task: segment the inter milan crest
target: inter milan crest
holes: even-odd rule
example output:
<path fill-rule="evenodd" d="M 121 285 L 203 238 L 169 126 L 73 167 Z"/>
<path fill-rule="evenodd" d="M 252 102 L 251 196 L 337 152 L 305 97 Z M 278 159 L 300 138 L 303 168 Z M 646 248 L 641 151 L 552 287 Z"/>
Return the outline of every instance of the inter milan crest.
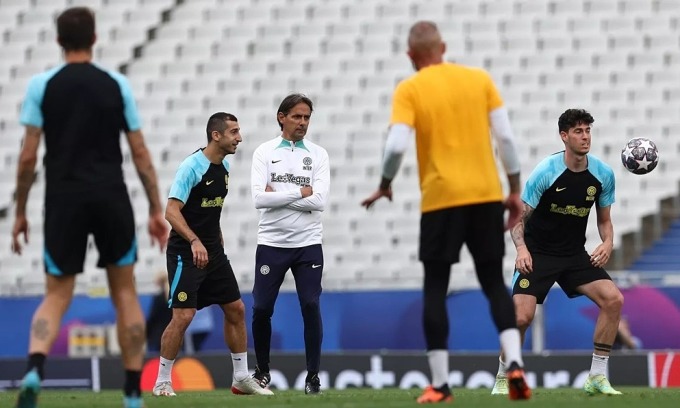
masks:
<path fill-rule="evenodd" d="M 586 201 L 594 201 L 595 199 L 595 197 L 594 197 L 597 192 L 597 188 L 594 186 L 589 186 L 587 189 L 587 194 Z"/>
<path fill-rule="evenodd" d="M 312 170 L 311 163 L 312 165 L 312 159 L 309 157 L 305 157 L 303 160 L 303 170 Z"/>

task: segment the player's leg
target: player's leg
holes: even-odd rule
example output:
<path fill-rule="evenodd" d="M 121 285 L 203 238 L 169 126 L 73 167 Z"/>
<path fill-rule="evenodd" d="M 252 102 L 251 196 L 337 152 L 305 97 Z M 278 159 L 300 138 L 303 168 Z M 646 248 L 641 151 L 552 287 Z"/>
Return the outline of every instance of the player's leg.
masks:
<path fill-rule="evenodd" d="M 28 408 L 36 406 L 41 381 L 44 377 L 44 363 L 51 348 L 58 335 L 62 319 L 72 300 L 77 272 L 82 272 L 87 244 L 88 228 L 86 220 L 81 217 L 81 212 L 85 210 L 82 204 L 71 201 L 63 201 L 52 199 L 45 204 L 44 236 L 44 264 L 46 276 L 46 284 L 45 295 L 33 315 L 29 337 L 27 372 L 21 383 L 17 407 Z"/>
<path fill-rule="evenodd" d="M 268 379 L 269 373 L 271 338 L 271 319 L 278 294 L 286 273 L 292 262 L 293 249 L 272 247 L 258 244 L 256 252 L 255 279 L 253 289 L 253 302 L 252 332 L 257 364 L 256 369 L 256 379 L 264 381 Z"/>
<path fill-rule="evenodd" d="M 241 298 L 240 290 L 230 263 L 222 249 L 209 253 L 209 263 L 205 269 L 206 275 L 198 290 L 198 309 L 214 304 L 218 304 L 224 313 L 223 328 L 225 342 L 230 350 L 233 369 L 232 376 L 232 385 L 231 389 L 234 394 L 250 394 L 273 395 L 271 391 L 262 387 L 249 375 L 247 357 L 247 334 L 245 320 L 245 307 Z"/>
<path fill-rule="evenodd" d="M 474 260 L 477 277 L 481 287 L 489 303 L 493 321 L 498 331 L 500 344 L 507 363 L 507 371 L 506 375 L 510 399 L 528 399 L 532 395 L 524 377 L 520 330 L 518 330 L 513 300 L 505 285 L 503 275 L 503 257 L 505 249 L 504 240 L 504 223 L 503 216 L 505 209 L 501 202 L 470 206 L 465 229 L 466 233 L 465 241 Z"/>
<path fill-rule="evenodd" d="M 125 371 L 125 381 L 123 385 L 126 406 L 142 406 L 140 381 L 144 355 L 145 327 L 144 315 L 139 302 L 134 279 L 134 265 L 137 259 L 137 245 L 133 212 L 127 193 L 123 192 L 90 203 L 88 207 L 88 219 L 90 230 L 93 234 L 99 254 L 98 267 L 106 267 L 111 300 L 116 310 L 117 320 L 117 333 L 122 355 L 122 360 Z"/>
<path fill-rule="evenodd" d="M 295 261 L 291 268 L 294 278 L 304 324 L 304 335 L 307 375 L 305 381 L 305 394 L 321 394 L 320 381 L 318 375 L 320 367 L 321 349 L 323 334 L 322 318 L 320 308 L 320 296 L 322 292 L 321 284 L 324 260 L 321 244 L 298 249 Z"/>
<path fill-rule="evenodd" d="M 120 347 L 122 360 L 125 372 L 124 394 L 128 399 L 141 398 L 140 382 L 144 356 L 145 330 L 145 324 L 144 315 L 139 302 L 134 278 L 133 265 L 118 266 L 110 264 L 107 268 L 107 275 L 111 299 L 116 310 L 117 320 L 117 334 Z"/>
<path fill-rule="evenodd" d="M 17 405 L 20 408 L 31 408 L 37 406 L 37 399 L 40 388 L 41 381 L 44 377 L 44 365 L 47 355 L 58 335 L 62 318 L 72 299 L 76 275 L 68 275 L 61 277 L 52 276 L 48 274 L 46 278 L 46 293 L 40 305 L 36 310 L 33 316 L 30 333 L 28 362 L 27 371 L 21 382 Z"/>
<path fill-rule="evenodd" d="M 564 269 L 562 260 L 538 254 L 532 254 L 533 271 L 529 274 L 524 275 L 515 270 L 511 284 L 517 324 L 521 338 L 521 344 L 523 344 L 525 335 L 534 318 L 537 304 L 542 304 L 551 288 Z M 496 381 L 491 394 L 509 394 L 507 376 L 508 365 L 502 351 L 501 353 Z"/>
<path fill-rule="evenodd" d="M 451 269 L 451 265 L 458 261 L 459 252 L 463 242 L 463 235 L 456 224 L 464 219 L 463 215 L 458 213 L 465 211 L 457 208 L 430 212 L 422 214 L 420 228 L 419 257 L 424 267 L 423 300 L 423 322 L 427 351 L 428 361 L 432 378 L 432 383 L 417 400 L 418 403 L 452 402 L 453 397 L 448 383 L 449 369 L 448 339 L 449 331 L 449 322 L 446 304 Z"/>
<path fill-rule="evenodd" d="M 583 294 L 596 303 L 600 310 L 596 324 L 593 340 L 594 348 L 589 376 L 584 387 L 586 392 L 590 394 L 598 394 L 617 395 L 622 394 L 610 385 L 608 378 L 608 362 L 614 340 L 617 332 L 624 300 L 623 296 L 604 269 L 593 267 L 586 252 L 575 257 L 574 270 L 560 284 L 564 284 L 563 288 L 569 288 L 568 296 L 572 297 Z"/>
<path fill-rule="evenodd" d="M 199 269 L 194 265 L 192 253 L 179 254 L 168 252 L 167 257 L 168 280 L 170 284 L 168 307 L 172 307 L 172 317 L 161 338 L 161 344 L 159 370 L 153 391 L 154 396 L 176 396 L 172 387 L 172 369 L 176 358 L 180 350 L 185 333 L 196 312 L 199 286 L 206 274 L 205 269 Z"/>

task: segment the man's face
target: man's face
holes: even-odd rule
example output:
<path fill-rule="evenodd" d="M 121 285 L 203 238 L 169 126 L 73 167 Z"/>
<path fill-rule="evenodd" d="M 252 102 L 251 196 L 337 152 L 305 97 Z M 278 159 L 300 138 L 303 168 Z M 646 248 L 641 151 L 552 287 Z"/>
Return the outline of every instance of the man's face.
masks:
<path fill-rule="evenodd" d="M 584 155 L 588 153 L 591 145 L 591 128 L 589 124 L 580 123 L 571 128 L 566 132 L 559 132 L 564 143 L 566 149 L 578 155 Z"/>
<path fill-rule="evenodd" d="M 219 135 L 217 140 L 219 148 L 226 154 L 233 154 L 236 152 L 238 144 L 243 140 L 240 133 L 240 128 L 238 122 L 234 121 L 226 120 L 227 127 L 223 134 Z"/>
<path fill-rule="evenodd" d="M 303 139 L 307 132 L 311 115 L 311 108 L 305 103 L 301 103 L 296 104 L 285 116 L 281 111 L 278 115 L 279 121 L 283 127 L 282 132 L 287 138 L 294 141 L 298 141 Z"/>

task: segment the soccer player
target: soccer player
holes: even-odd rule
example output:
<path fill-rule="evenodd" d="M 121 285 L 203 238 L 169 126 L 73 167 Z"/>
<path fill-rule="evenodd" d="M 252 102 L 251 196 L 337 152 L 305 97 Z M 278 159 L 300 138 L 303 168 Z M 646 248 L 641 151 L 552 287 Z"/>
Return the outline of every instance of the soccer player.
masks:
<path fill-rule="evenodd" d="M 292 271 L 303 317 L 307 372 L 305 387 L 305 394 L 320 394 L 319 372 L 322 337 L 322 323 L 319 299 L 322 291 L 321 282 L 323 265 L 321 213 L 327 204 L 330 181 L 329 158 L 325 149 L 305 139 L 313 109 L 312 101 L 302 94 L 291 94 L 284 98 L 277 111 L 277 121 L 281 130 L 281 135 L 259 146 L 254 152 L 251 173 L 252 196 L 256 208 L 260 210 L 260 214 L 253 294 L 254 299 L 252 328 L 257 364 L 253 377 L 265 388 L 271 381 L 270 370 L 271 319 L 280 287 L 288 270 Z"/>
<path fill-rule="evenodd" d="M 170 289 L 168 307 L 172 307 L 172 318 L 162 335 L 159 370 L 153 392 L 154 396 L 176 396 L 172 386 L 171 371 L 186 331 L 198 309 L 214 304 L 219 305 L 224 312 L 224 331 L 226 343 L 231 351 L 233 370 L 232 393 L 237 394 L 250 394 L 273 395 L 270 390 L 262 388 L 249 376 L 247 362 L 247 339 L 244 306 L 233 270 L 224 251 L 220 220 L 224 200 L 228 192 L 229 176 L 229 164 L 225 159 L 226 155 L 235 153 L 238 145 L 242 140 L 237 119 L 233 114 L 218 112 L 209 117 L 206 129 L 207 137 L 207 146 L 194 152 L 180 164 L 170 191 L 166 211 L 166 218 L 172 227 L 168 244 L 167 260 Z"/>
<path fill-rule="evenodd" d="M 409 141 L 415 136 L 422 194 L 419 257 L 424 265 L 424 304 L 423 317 L 428 359 L 433 382 L 418 399 L 419 403 L 449 402 L 453 399 L 448 383 L 449 369 L 448 340 L 449 326 L 446 305 L 446 296 L 449 285 L 451 265 L 458 262 L 461 247 L 464 242 L 472 254 L 479 283 L 490 304 L 493 320 L 500 335 L 500 342 L 509 362 L 510 399 L 528 399 L 531 394 L 524 377 L 519 330 L 516 326 L 513 303 L 503 281 L 502 260 L 504 253 L 504 209 L 511 210 L 507 226 L 512 227 L 517 222 L 521 208 L 519 174 L 520 166 L 506 109 L 493 81 L 485 70 L 443 62 L 445 46 L 434 23 L 421 21 L 411 27 L 408 39 L 408 54 L 417 73 L 399 84 L 394 93 L 390 128 L 386 144 L 380 187 L 361 204 L 369 209 L 381 196 L 392 200 L 391 183 L 396 174 Z M 508 178 L 511 193 L 504 202 L 490 134 L 493 129 Z"/>
<path fill-rule="evenodd" d="M 558 128 L 565 150 L 548 157 L 538 164 L 528 179 L 522 197 L 524 208 L 521 220 L 512 229 L 511 236 L 517 249 L 516 270 L 513 279 L 513 294 L 518 326 L 523 337 L 534 317 L 537 302 L 541 304 L 556 281 L 569 298 L 586 295 L 600 308 L 594 334 L 594 348 L 590 373 L 585 384 L 585 391 L 590 394 L 617 395 L 621 393 L 612 388 L 606 376 L 609 356 L 617 333 L 624 297 L 603 267 L 609 259 L 613 248 L 613 228 L 610 213 L 615 193 L 614 173 L 608 165 L 589 153 L 591 144 L 591 129 L 594 119 L 587 111 L 580 109 L 568 109 L 558 119 Z M 602 241 L 589 256 L 585 249 L 585 233 L 590 212 L 594 203 L 596 208 L 598 230 Z M 507 378 L 506 365 L 501 358 L 493 394 L 507 393 Z"/>
<path fill-rule="evenodd" d="M 92 64 L 92 48 L 96 38 L 94 13 L 86 7 L 75 7 L 63 11 L 56 20 L 58 42 L 64 51 L 65 63 L 30 79 L 19 120 L 27 128 L 18 162 L 16 197 L 16 217 L 13 229 L 13 252 L 22 253 L 21 235 L 28 244 L 27 199 L 34 177 L 38 146 L 44 132 L 46 152 L 44 159 L 46 181 L 44 227 L 44 262 L 46 274 L 46 293 L 33 317 L 30 334 L 28 372 L 22 380 L 17 407 L 36 407 L 45 360 L 58 334 L 62 318 L 72 300 L 76 275 L 82 272 L 89 234 L 93 234 L 99 254 L 98 267 L 106 268 L 110 294 L 117 316 L 117 330 L 125 371 L 124 400 L 127 407 L 142 407 L 140 383 L 145 335 L 144 317 L 137 296 L 133 274 L 137 251 L 133 213 L 121 165 L 120 132 L 126 133 L 133 161 L 149 201 L 148 229 L 153 241 L 158 243 L 162 251 L 167 241 L 168 226 L 163 218 L 155 171 L 140 128 L 140 121 L 131 89 L 125 77 Z"/>

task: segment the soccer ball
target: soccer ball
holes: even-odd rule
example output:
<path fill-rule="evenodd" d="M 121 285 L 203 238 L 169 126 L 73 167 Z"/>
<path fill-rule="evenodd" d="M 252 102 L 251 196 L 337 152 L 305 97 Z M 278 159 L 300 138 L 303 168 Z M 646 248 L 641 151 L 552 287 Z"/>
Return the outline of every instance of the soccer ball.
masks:
<path fill-rule="evenodd" d="M 654 142 L 648 139 L 640 137 L 636 137 L 628 141 L 622 150 L 621 155 L 622 162 L 625 168 L 632 173 L 640 175 L 649 173 L 656 168 L 659 159 L 657 147 Z"/>

